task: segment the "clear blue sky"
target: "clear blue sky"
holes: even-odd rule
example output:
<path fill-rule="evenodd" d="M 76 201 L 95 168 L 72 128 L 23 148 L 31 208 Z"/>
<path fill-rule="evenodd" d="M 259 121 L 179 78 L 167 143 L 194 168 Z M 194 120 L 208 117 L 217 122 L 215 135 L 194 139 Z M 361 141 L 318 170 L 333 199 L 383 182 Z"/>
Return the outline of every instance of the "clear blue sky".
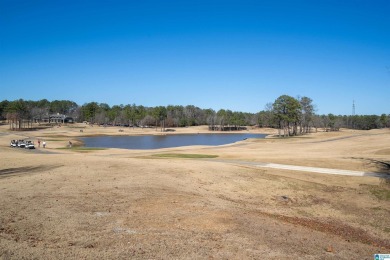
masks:
<path fill-rule="evenodd" d="M 200 0 L 122 1 L 0 0 L 0 100 L 13 100 L 21 98 L 30 100 L 49 99 L 66 99 L 74 101 L 80 105 L 93 101 L 114 104 L 135 104 L 148 106 L 167 105 L 195 105 L 202 108 L 225 109 L 248 112 L 258 112 L 280 95 L 305 96 L 312 98 L 320 114 L 352 114 L 352 100 L 355 100 L 357 114 L 390 114 L 390 1 L 333 0 L 291 1 Z"/>

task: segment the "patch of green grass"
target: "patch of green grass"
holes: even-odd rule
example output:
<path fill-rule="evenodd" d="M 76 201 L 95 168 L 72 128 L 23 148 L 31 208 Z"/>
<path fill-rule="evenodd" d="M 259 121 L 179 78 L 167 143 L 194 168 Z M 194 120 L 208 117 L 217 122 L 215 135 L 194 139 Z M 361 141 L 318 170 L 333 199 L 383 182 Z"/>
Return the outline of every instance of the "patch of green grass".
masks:
<path fill-rule="evenodd" d="M 178 154 L 172 153 L 174 154 L 167 153 L 163 153 L 165 154 L 156 154 L 152 155 L 155 157 L 166 158 L 192 158 L 190 159 L 197 158 L 214 158 L 218 157 L 218 155 L 214 155 L 200 154 Z"/>
<path fill-rule="evenodd" d="M 383 189 L 371 187 L 370 192 L 376 197 L 380 200 L 383 200 L 390 201 L 390 190 L 386 189 Z"/>

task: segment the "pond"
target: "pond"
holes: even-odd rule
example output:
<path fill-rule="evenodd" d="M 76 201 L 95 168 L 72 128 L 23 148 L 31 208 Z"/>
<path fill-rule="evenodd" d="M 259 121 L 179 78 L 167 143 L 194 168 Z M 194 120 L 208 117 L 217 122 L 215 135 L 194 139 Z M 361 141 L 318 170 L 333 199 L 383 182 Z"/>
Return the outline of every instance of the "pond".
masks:
<path fill-rule="evenodd" d="M 154 149 L 176 147 L 196 145 L 203 145 L 214 146 L 228 144 L 247 139 L 248 138 L 265 138 L 267 134 L 184 134 L 180 135 L 156 135 L 134 136 L 108 136 L 88 137 L 80 138 L 84 143 L 86 147 L 114 148 L 131 149 Z"/>

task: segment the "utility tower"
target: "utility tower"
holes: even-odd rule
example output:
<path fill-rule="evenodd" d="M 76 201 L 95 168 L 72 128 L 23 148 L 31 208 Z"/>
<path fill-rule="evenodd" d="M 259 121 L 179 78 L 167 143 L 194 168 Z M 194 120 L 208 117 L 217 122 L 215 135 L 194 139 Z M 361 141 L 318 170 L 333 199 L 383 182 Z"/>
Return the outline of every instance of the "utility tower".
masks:
<path fill-rule="evenodd" d="M 352 110 L 351 124 L 351 128 L 354 129 L 354 123 L 355 109 L 355 102 L 353 99 Z"/>

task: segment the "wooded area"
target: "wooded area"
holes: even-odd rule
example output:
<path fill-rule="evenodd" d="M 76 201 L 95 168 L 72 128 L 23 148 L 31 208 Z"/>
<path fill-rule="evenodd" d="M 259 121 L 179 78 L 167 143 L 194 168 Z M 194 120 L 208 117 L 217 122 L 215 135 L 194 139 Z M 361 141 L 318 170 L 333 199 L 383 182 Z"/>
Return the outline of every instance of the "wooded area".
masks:
<path fill-rule="evenodd" d="M 287 136 L 302 134 L 322 128 L 326 131 L 336 131 L 341 128 L 348 128 L 368 130 L 378 128 L 390 127 L 390 115 L 385 114 L 379 115 L 317 115 L 312 99 L 305 97 L 296 98 L 286 95 L 282 95 L 273 102 L 266 105 L 264 110 L 257 113 L 250 113 L 221 109 L 217 111 L 210 109 L 202 109 L 193 105 L 182 106 L 176 105 L 149 107 L 134 104 L 109 106 L 105 103 L 92 102 L 80 105 L 68 100 L 55 100 L 50 102 L 46 99 L 34 101 L 20 99 L 13 101 L 4 100 L 0 102 L 0 116 L 2 120 L 7 120 L 11 128 L 17 130 L 25 127 L 25 123 L 40 122 L 49 115 L 58 114 L 65 115 L 73 118 L 75 122 L 85 122 L 105 126 L 142 127 L 159 127 L 163 129 L 167 127 L 182 127 L 200 125 L 208 125 L 210 130 L 217 131 L 242 130 L 246 126 L 272 127 L 280 129 L 280 135 Z"/>

